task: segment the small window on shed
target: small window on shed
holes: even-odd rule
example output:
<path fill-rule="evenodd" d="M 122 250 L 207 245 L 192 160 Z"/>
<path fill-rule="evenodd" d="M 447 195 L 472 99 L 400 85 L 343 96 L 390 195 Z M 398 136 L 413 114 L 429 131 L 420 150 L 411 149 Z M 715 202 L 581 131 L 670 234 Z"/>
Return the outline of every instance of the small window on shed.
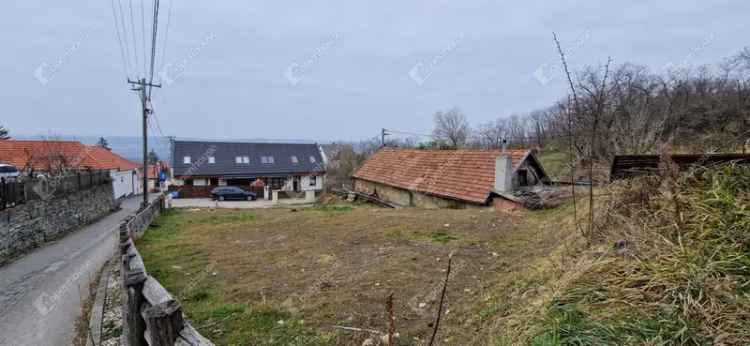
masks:
<path fill-rule="evenodd" d="M 291 156 L 291 161 L 293 164 L 297 164 L 299 162 L 297 156 Z"/>
<path fill-rule="evenodd" d="M 191 164 L 191 157 L 189 156 L 184 156 L 183 160 L 183 164 Z"/>
<path fill-rule="evenodd" d="M 310 156 L 309 158 L 311 163 L 316 163 L 316 158 L 314 156 Z"/>
<path fill-rule="evenodd" d="M 527 170 L 525 169 L 518 169 L 517 172 L 518 172 L 519 186 L 528 186 L 528 179 Z"/>

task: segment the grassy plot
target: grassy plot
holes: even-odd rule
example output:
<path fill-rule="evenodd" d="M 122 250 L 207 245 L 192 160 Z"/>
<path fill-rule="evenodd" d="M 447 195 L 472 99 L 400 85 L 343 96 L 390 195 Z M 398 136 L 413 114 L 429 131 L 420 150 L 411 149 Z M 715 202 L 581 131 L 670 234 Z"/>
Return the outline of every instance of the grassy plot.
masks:
<path fill-rule="evenodd" d="M 220 345 L 359 345 L 372 334 L 332 328 L 336 325 L 387 331 L 385 299 L 393 291 L 395 298 L 396 324 L 400 345 L 422 345 L 429 338 L 443 280 L 447 256 L 452 251 L 455 255 L 440 334 L 442 345 L 486 345 L 496 332 L 492 327 L 497 318 L 509 310 L 499 298 L 498 288 L 544 269 L 538 265 L 550 253 L 554 253 L 568 236 L 555 220 L 559 215 L 552 212 L 506 214 L 491 210 L 455 210 L 383 209 L 366 206 L 326 205 L 312 208 L 247 210 L 173 210 L 163 215 L 138 243 L 150 272 L 181 300 L 187 314 L 199 331 Z"/>

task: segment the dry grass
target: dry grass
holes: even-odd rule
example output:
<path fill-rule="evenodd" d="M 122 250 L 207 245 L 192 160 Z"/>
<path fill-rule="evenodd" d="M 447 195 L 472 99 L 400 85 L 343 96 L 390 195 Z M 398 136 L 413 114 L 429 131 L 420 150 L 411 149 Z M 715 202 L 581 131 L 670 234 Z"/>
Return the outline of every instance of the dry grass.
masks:
<path fill-rule="evenodd" d="M 747 345 L 750 341 L 750 191 L 750 168 L 732 165 L 686 174 L 673 184 L 668 180 L 642 179 L 615 185 L 609 188 L 610 196 L 598 211 L 599 243 L 589 251 L 591 260 L 568 273 L 573 279 L 558 292 L 547 306 L 544 320 L 538 323 L 540 331 L 526 342 L 537 345 Z"/>
<path fill-rule="evenodd" d="M 423 345 L 431 332 L 448 253 L 455 252 L 440 334 L 440 345 L 481 345 L 490 343 L 509 326 L 519 326 L 507 321 L 513 310 L 547 294 L 542 287 L 552 271 L 562 271 L 548 256 L 564 252 L 560 248 L 573 236 L 559 223 L 570 211 L 569 206 L 554 210 L 508 214 L 490 210 L 393 210 L 351 205 L 326 205 L 294 211 L 290 209 L 170 211 L 161 217 L 138 244 L 151 273 L 181 299 L 189 316 L 202 333 L 221 345 L 358 345 L 371 335 L 330 328 L 339 325 L 387 331 L 386 298 L 391 291 L 395 293 L 396 330 L 399 334 L 398 345 Z"/>

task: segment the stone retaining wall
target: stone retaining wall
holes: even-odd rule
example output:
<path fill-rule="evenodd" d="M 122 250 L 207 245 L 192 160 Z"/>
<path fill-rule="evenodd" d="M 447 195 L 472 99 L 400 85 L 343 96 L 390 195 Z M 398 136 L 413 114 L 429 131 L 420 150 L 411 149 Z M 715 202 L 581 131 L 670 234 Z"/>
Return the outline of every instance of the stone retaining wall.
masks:
<path fill-rule="evenodd" d="M 57 239 L 66 234 L 98 220 L 118 208 L 118 202 L 113 198 L 112 184 L 102 184 L 90 188 L 86 190 L 74 192 L 61 196 L 48 199 L 40 199 L 28 201 L 24 204 L 0 211 L 0 267 L 12 259 L 44 244 L 49 241 Z"/>

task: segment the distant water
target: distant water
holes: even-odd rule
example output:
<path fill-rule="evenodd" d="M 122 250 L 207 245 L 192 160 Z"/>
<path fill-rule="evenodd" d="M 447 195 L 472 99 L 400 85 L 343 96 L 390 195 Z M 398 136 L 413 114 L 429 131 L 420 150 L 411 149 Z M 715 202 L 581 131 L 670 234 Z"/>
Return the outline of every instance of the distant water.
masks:
<path fill-rule="evenodd" d="M 141 137 L 127 136 L 111 136 L 105 138 L 113 152 L 127 159 L 137 163 L 142 161 L 142 141 Z M 149 150 L 153 149 L 161 160 L 169 161 L 171 152 L 169 139 L 164 137 L 150 137 L 148 142 Z M 64 136 L 12 136 L 16 139 L 27 139 L 74 140 L 89 145 L 93 145 L 98 143 L 100 137 L 96 136 Z"/>

